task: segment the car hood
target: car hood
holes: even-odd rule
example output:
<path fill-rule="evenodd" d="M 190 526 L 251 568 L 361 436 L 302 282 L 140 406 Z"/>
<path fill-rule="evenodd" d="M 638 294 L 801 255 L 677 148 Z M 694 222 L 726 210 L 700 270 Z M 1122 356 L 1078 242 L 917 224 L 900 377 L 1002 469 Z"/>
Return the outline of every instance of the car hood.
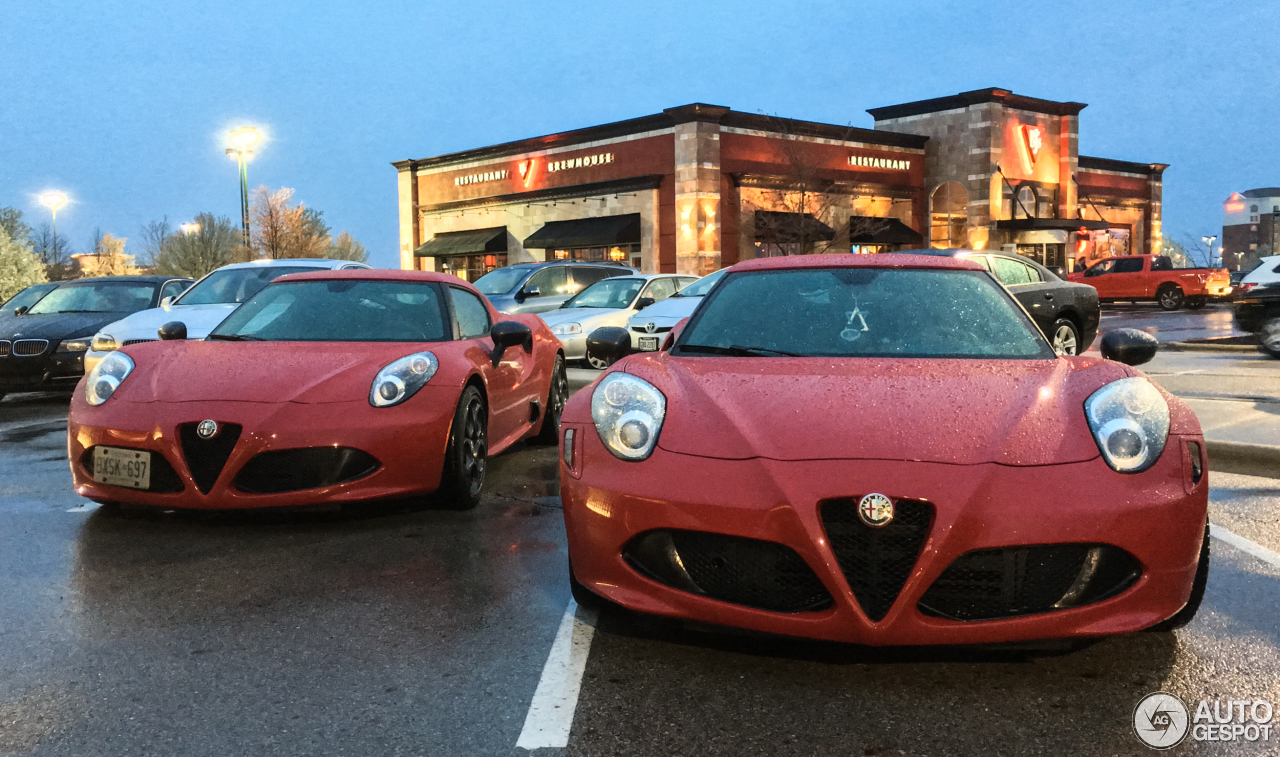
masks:
<path fill-rule="evenodd" d="M 16 317 L 0 322 L 0 339 L 8 340 L 21 339 L 45 339 L 52 342 L 74 337 L 93 336 L 103 325 L 122 318 L 124 312 L 98 313 L 32 314 Z"/>
<path fill-rule="evenodd" d="M 624 324 L 629 313 L 634 312 L 628 309 L 584 308 L 562 308 L 539 314 L 549 326 L 555 326 L 563 323 L 576 322 L 582 324 L 585 330 L 589 327 L 601 327 L 607 325 L 620 325 Z"/>
<path fill-rule="evenodd" d="M 1136 373 L 1117 363 L 1091 358 L 1033 360 L 880 359 L 682 358 L 661 354 L 630 357 L 620 367 L 651 382 L 667 396 L 667 416 L 657 445 L 667 451 L 723 459 L 765 458 L 778 460 L 875 459 L 964 464 L 993 463 L 1023 466 L 1085 461 L 1100 455 L 1083 414 L 1084 399 L 1103 384 Z"/>
<path fill-rule="evenodd" d="M 368 397 L 376 373 L 395 359 L 424 350 L 423 344 L 379 343 L 248 342 L 179 340 L 139 344 L 122 349 L 135 360 L 136 367 L 116 395 L 129 402 L 175 402 L 230 401 L 273 403 L 292 402 L 315 404 L 350 401 Z"/>
<path fill-rule="evenodd" d="M 631 316 L 628 323 L 633 326 L 642 326 L 651 321 L 664 326 L 671 325 L 678 321 L 691 315 L 701 301 L 703 297 L 682 297 L 672 296 L 648 307 Z"/>
<path fill-rule="evenodd" d="M 158 327 L 173 321 L 180 321 L 186 325 L 188 337 L 192 339 L 202 339 L 216 326 L 238 307 L 238 303 L 220 303 L 216 304 L 193 305 L 185 306 L 180 305 L 167 308 L 154 308 L 137 312 L 107 325 L 101 329 L 112 336 L 119 342 L 135 339 L 156 339 Z"/>

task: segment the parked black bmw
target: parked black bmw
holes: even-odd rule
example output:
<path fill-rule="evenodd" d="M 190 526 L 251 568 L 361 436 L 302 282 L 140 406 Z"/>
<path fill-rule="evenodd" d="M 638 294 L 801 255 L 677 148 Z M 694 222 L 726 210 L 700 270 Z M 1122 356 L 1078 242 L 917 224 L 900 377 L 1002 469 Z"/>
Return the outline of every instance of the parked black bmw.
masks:
<path fill-rule="evenodd" d="M 903 254 L 925 254 L 964 258 L 978 263 L 988 270 L 1019 300 L 1059 354 L 1078 355 L 1087 349 L 1096 336 L 1100 320 L 1100 309 L 1097 290 L 1090 286 L 1063 280 L 1047 268 L 1034 261 L 1012 253 L 958 249 L 930 249 L 926 250 L 905 250 Z"/>
<path fill-rule="evenodd" d="M 21 305 L 13 309 L 10 316 L 0 320 L 0 397 L 11 392 L 71 388 L 84 373 L 83 356 L 96 332 L 102 327 L 131 313 L 158 306 L 161 297 L 176 295 L 190 285 L 191 279 L 162 276 L 120 276 L 62 282 L 29 305 Z"/>

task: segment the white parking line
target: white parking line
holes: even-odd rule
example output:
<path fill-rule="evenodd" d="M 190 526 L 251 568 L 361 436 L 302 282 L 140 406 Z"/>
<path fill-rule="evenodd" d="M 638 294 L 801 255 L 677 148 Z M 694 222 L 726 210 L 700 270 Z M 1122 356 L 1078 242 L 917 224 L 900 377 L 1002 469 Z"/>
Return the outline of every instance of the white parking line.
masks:
<path fill-rule="evenodd" d="M 1233 547 L 1249 554 L 1280 569 L 1280 554 L 1234 533 L 1216 524 L 1210 523 L 1210 529 L 1212 537 L 1220 540 Z"/>
<path fill-rule="evenodd" d="M 542 673 L 516 746 L 523 749 L 564 748 L 567 744 L 593 635 L 596 612 L 580 607 L 571 599 L 567 607 Z"/>

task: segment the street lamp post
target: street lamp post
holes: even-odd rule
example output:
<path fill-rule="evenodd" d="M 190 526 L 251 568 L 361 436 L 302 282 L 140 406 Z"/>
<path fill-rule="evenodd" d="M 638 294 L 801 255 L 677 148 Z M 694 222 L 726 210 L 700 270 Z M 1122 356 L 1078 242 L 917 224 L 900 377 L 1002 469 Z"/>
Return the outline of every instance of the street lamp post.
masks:
<path fill-rule="evenodd" d="M 229 139 L 231 146 L 226 149 L 226 155 L 237 162 L 239 171 L 242 219 L 242 232 L 246 248 L 250 243 L 249 206 L 247 183 L 247 163 L 252 160 L 254 154 L 252 148 L 258 141 L 259 137 L 258 130 L 251 126 L 246 126 L 235 129 L 230 132 Z"/>
<path fill-rule="evenodd" d="M 57 262 L 58 254 L 57 235 L 56 218 L 58 210 L 66 204 L 68 199 L 65 193 L 58 191 L 46 191 L 39 196 L 38 201 L 44 206 L 50 210 L 52 216 L 53 238 L 53 246 L 51 259 Z"/>
<path fill-rule="evenodd" d="M 1202 242 L 1208 246 L 1208 265 L 1212 267 L 1213 261 L 1213 245 L 1217 238 L 1216 234 L 1209 236 L 1202 236 Z"/>

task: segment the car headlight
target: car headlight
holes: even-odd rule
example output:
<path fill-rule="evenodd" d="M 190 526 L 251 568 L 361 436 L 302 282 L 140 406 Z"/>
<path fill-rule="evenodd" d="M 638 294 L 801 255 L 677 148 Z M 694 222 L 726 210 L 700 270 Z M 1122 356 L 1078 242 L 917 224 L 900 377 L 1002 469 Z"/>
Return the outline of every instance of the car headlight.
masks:
<path fill-rule="evenodd" d="M 575 322 L 559 324 L 551 328 L 552 333 L 557 336 L 564 336 L 578 334 L 582 333 L 582 328 L 581 324 Z"/>
<path fill-rule="evenodd" d="M 97 406 L 106 402 L 114 393 L 135 367 L 133 360 L 127 355 L 121 352 L 113 352 L 101 361 L 89 374 L 86 381 L 86 401 L 92 406 Z"/>
<path fill-rule="evenodd" d="M 426 384 L 438 369 L 439 364 L 435 355 L 430 352 L 422 352 L 406 356 L 395 361 L 385 367 L 376 375 L 370 391 L 369 402 L 375 407 L 387 407 L 397 405 L 407 400 Z"/>
<path fill-rule="evenodd" d="M 92 338 L 91 349 L 97 352 L 114 351 L 119 348 L 117 342 L 113 335 L 104 333 L 99 333 Z"/>
<path fill-rule="evenodd" d="M 65 340 L 60 343 L 55 351 L 55 354 L 72 354 L 83 353 L 89 349 L 91 337 L 87 337 Z"/>
<path fill-rule="evenodd" d="M 647 381 L 625 373 L 611 373 L 601 380 L 592 394 L 591 412 L 599 437 L 612 454 L 621 459 L 637 461 L 646 459 L 653 451 L 665 417 L 666 398 L 659 390 Z"/>
<path fill-rule="evenodd" d="M 1168 406 L 1163 396 L 1145 377 L 1129 377 L 1112 382 L 1094 392 L 1085 402 L 1085 412 L 1091 431 L 1104 458 L 1110 467 L 1119 472 L 1132 473 L 1140 472 L 1152 466 L 1159 458 L 1166 444 L 1170 422 Z"/>

